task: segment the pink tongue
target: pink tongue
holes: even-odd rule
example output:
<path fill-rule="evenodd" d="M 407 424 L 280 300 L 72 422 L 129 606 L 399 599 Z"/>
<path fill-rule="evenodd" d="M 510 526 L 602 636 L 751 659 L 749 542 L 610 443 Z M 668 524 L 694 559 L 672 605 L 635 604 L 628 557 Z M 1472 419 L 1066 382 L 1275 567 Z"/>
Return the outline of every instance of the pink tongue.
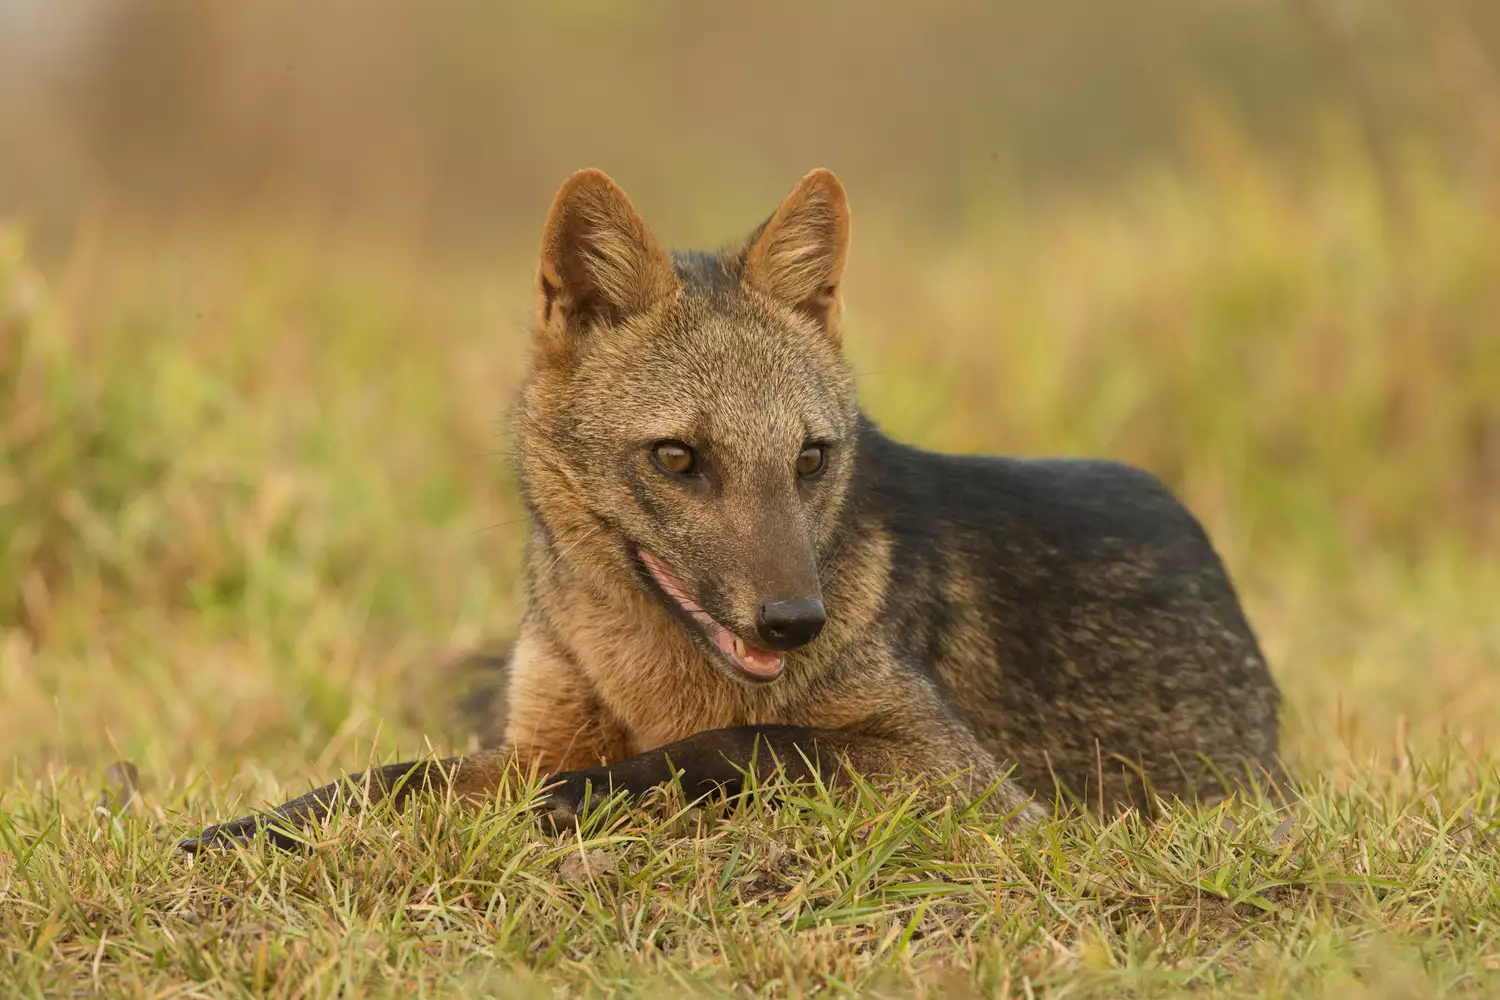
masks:
<path fill-rule="evenodd" d="M 747 646 L 745 655 L 740 660 L 757 673 L 766 674 L 773 674 L 779 671 L 781 664 L 781 657 L 774 653 Z"/>

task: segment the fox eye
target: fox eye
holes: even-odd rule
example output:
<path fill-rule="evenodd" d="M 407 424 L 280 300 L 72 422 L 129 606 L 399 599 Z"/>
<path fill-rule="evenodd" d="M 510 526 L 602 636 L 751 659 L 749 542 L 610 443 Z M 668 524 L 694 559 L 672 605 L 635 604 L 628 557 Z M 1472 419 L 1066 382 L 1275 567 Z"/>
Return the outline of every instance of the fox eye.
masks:
<path fill-rule="evenodd" d="M 823 445 L 813 444 L 805 447 L 800 454 L 796 463 L 796 472 L 801 477 L 811 477 L 821 471 L 825 463 L 825 449 Z"/>
<path fill-rule="evenodd" d="M 655 444 L 652 449 L 652 456 L 659 468 L 669 473 L 681 475 L 692 474 L 696 465 L 696 458 L 692 449 L 680 441 L 666 440 Z"/>

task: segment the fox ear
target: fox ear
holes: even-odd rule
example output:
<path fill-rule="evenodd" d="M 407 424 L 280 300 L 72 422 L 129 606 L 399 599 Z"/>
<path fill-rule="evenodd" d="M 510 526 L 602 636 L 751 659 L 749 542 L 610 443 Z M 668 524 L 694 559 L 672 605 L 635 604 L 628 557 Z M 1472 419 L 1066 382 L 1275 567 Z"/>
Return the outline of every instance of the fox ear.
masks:
<path fill-rule="evenodd" d="M 537 284 L 536 324 L 540 334 L 557 347 L 566 347 L 571 337 L 587 330 L 595 321 L 616 322 L 657 302 L 678 287 L 670 257 L 656 242 L 623 190 L 603 172 L 589 168 L 575 173 L 558 189 L 545 222 Z"/>
<path fill-rule="evenodd" d="M 796 309 L 812 319 L 836 344 L 841 338 L 842 304 L 840 284 L 850 238 L 850 215 L 845 190 L 833 173 L 821 167 L 804 176 L 783 201 L 773 216 L 751 239 L 745 262 L 743 283 Z"/>

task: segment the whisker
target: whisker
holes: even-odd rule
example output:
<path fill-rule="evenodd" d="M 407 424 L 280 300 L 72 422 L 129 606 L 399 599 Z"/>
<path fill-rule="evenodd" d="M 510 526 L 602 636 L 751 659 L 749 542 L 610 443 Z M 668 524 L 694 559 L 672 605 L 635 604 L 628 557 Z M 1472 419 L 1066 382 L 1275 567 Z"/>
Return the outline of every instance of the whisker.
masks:
<path fill-rule="evenodd" d="M 601 524 L 596 525 L 559 551 L 550 563 L 546 566 L 538 577 L 537 582 L 538 586 L 545 581 L 552 571 L 567 553 L 602 530 L 605 525 Z"/>
<path fill-rule="evenodd" d="M 500 522 L 476 529 L 466 533 L 464 537 L 471 537 L 498 528 L 505 527 L 525 522 L 531 519 L 529 514 L 517 518 Z"/>

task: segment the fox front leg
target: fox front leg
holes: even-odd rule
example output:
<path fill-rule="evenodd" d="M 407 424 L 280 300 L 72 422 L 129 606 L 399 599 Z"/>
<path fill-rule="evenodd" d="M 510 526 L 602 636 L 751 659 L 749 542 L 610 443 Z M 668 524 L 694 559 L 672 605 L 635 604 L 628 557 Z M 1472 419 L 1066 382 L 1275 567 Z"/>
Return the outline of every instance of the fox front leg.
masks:
<path fill-rule="evenodd" d="M 513 754 L 507 749 L 496 749 L 462 757 L 398 763 L 375 768 L 319 788 L 271 810 L 207 828 L 197 836 L 179 842 L 179 848 L 194 854 L 212 847 L 253 841 L 259 831 L 265 830 L 269 842 L 278 848 L 291 849 L 302 842 L 288 832 L 314 826 L 336 811 L 353 811 L 388 800 L 398 810 L 415 796 L 440 797 L 452 793 L 462 798 L 481 798 L 493 795 L 502 785 L 508 772 L 515 768 Z"/>
<path fill-rule="evenodd" d="M 746 725 L 702 732 L 682 740 L 610 764 L 561 772 L 552 775 L 538 808 L 556 827 L 577 822 L 590 803 L 597 803 L 622 790 L 633 799 L 677 779 L 690 801 L 717 792 L 732 795 L 742 790 L 748 772 L 765 781 L 780 767 L 782 774 L 795 782 L 816 776 L 828 784 L 840 784 L 847 779 L 846 765 L 855 772 L 870 775 L 914 771 L 938 775 L 971 767 L 982 781 L 1000 773 L 984 750 L 951 768 L 937 755 L 926 755 L 895 740 L 861 733 L 796 726 Z M 1044 815 L 1019 788 L 1007 780 L 1000 785 L 997 806 L 1016 813 L 1019 822 L 1028 824 Z"/>
<path fill-rule="evenodd" d="M 832 757 L 836 744 L 846 743 L 834 734 L 800 726 L 744 726 L 703 731 L 688 738 L 603 765 L 558 772 L 549 778 L 537 811 L 559 828 L 577 821 L 590 803 L 596 804 L 623 790 L 632 800 L 677 778 L 690 800 L 720 791 L 733 795 L 742 789 L 746 773 L 753 765 L 761 776 L 769 776 L 779 762 L 788 778 L 799 781 L 809 779 L 820 760 L 819 753 Z M 833 778 L 833 767 L 817 768 Z"/>

